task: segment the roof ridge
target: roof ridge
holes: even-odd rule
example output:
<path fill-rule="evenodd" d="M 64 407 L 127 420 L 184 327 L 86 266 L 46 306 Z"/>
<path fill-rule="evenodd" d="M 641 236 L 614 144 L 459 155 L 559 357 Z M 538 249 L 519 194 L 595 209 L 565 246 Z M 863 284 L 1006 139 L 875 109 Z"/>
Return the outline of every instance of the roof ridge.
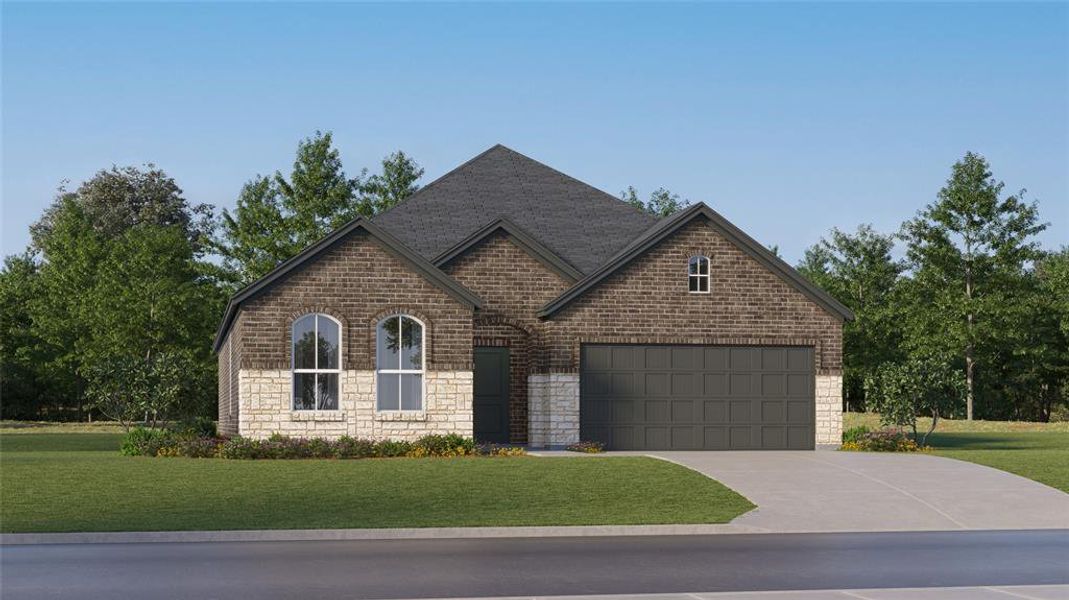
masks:
<path fill-rule="evenodd" d="M 499 143 L 497 143 L 436 178 L 420 188 L 415 192 L 395 204 L 386 210 L 371 217 L 371 221 L 391 212 L 399 206 L 406 203 L 420 195 L 430 188 L 444 179 L 488 154 L 499 147 L 507 150 L 511 150 Z"/>
<path fill-rule="evenodd" d="M 636 213 L 646 215 L 647 213 L 614 195 L 577 178 L 529 156 L 499 143 L 490 149 L 491 150 L 499 147 L 522 158 L 534 163 L 559 175 L 570 181 L 575 182 L 631 209 Z"/>

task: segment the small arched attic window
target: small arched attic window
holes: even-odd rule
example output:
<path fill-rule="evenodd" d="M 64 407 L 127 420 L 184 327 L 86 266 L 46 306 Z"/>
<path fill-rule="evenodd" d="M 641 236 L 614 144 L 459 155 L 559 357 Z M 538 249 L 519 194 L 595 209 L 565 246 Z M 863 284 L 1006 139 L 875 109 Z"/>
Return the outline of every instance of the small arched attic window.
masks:
<path fill-rule="evenodd" d="M 688 288 L 690 293 L 710 293 L 710 262 L 708 257 L 700 255 L 690 257 L 688 264 Z"/>

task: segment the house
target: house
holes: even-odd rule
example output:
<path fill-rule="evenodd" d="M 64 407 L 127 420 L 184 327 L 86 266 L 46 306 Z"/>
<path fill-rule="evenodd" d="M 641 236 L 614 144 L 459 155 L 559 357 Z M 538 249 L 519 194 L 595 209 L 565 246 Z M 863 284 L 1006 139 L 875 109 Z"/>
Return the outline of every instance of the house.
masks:
<path fill-rule="evenodd" d="M 261 438 L 276 432 L 297 436 L 413 439 L 425 434 L 453 432 L 488 442 L 557 447 L 581 440 L 600 440 L 613 449 L 806 449 L 839 445 L 841 430 L 842 325 L 851 312 L 709 207 L 698 203 L 660 221 L 620 200 L 499 144 L 480 154 L 371 220 L 359 218 L 341 227 L 235 295 L 228 304 L 214 344 L 219 357 L 219 423 L 221 432 Z"/>

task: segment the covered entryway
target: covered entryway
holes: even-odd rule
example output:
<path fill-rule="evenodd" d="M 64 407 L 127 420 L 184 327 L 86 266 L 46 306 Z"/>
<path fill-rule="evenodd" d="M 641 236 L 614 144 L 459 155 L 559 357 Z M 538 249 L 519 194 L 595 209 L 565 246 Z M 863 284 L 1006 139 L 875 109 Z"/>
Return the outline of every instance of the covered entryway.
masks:
<path fill-rule="evenodd" d="M 590 345 L 581 346 L 580 438 L 584 440 L 599 441 L 614 450 L 720 450 L 789 449 L 805 450 L 814 448 L 815 382 L 813 349 L 809 347 L 751 346 Z"/>
<path fill-rule="evenodd" d="M 473 418 L 474 436 L 477 442 L 494 443 L 509 443 L 509 347 L 474 347 Z"/>

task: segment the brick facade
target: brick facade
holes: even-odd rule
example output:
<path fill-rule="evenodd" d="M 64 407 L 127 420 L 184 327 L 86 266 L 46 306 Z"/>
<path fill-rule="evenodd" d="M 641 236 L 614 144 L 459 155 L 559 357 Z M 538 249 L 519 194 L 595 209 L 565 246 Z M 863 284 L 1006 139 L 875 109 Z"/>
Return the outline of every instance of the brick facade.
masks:
<path fill-rule="evenodd" d="M 537 316 L 539 309 L 569 287 L 572 283 L 534 258 L 526 251 L 514 244 L 504 232 L 498 231 L 444 266 L 443 270 L 481 297 L 485 304 L 475 318 L 473 345 L 478 346 L 506 346 L 510 348 L 509 395 L 510 442 L 528 443 L 529 412 L 528 378 L 532 363 L 541 359 L 539 352 L 539 333 L 542 323 Z"/>
<path fill-rule="evenodd" d="M 281 281 L 245 303 L 220 352 L 220 424 L 223 432 L 264 438 L 274 432 L 306 436 L 338 437 L 345 434 L 364 437 L 409 439 L 429 433 L 458 433 L 471 436 L 472 309 L 430 282 L 365 232 L 356 232 Z M 376 325 L 383 317 L 398 313 L 411 314 L 425 323 L 426 391 L 423 410 L 417 413 L 379 412 L 374 409 Z M 315 312 L 328 314 L 342 323 L 339 411 L 292 411 L 291 326 L 296 317 Z M 224 385 L 223 372 L 229 377 Z"/>
<path fill-rule="evenodd" d="M 841 374 L 841 321 L 716 232 L 711 225 L 701 219 L 695 220 L 547 319 L 544 327 L 546 364 L 542 365 L 545 372 L 579 372 L 579 351 L 581 343 L 624 343 L 786 345 L 814 346 L 817 374 Z M 710 258 L 711 294 L 688 294 L 687 265 L 689 257 L 700 254 Z"/>

